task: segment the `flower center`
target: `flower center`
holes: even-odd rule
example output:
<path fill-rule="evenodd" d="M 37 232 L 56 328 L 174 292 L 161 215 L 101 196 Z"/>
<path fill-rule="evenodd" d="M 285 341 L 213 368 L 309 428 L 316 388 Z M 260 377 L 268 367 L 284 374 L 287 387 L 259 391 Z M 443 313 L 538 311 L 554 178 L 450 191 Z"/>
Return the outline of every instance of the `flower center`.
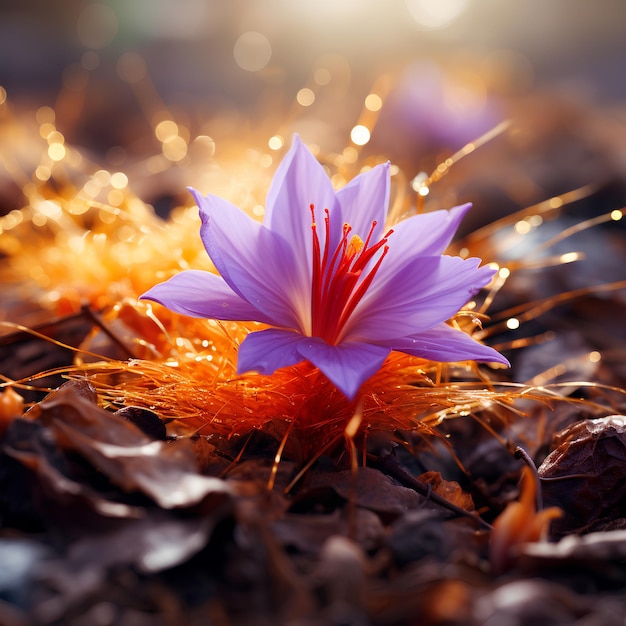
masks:
<path fill-rule="evenodd" d="M 380 241 L 372 245 L 371 240 L 377 222 L 373 221 L 365 242 L 357 235 L 350 235 L 352 229 L 348 223 L 343 223 L 342 236 L 334 251 L 330 251 L 330 217 L 328 209 L 324 210 L 325 243 L 322 250 L 317 229 L 314 205 L 311 204 L 313 253 L 311 305 L 312 335 L 320 337 L 330 344 L 338 343 L 342 329 L 371 284 L 373 279 L 389 249 L 386 243 L 393 230 L 389 230 Z M 375 263 L 365 271 L 369 263 L 382 247 L 382 251 Z"/>

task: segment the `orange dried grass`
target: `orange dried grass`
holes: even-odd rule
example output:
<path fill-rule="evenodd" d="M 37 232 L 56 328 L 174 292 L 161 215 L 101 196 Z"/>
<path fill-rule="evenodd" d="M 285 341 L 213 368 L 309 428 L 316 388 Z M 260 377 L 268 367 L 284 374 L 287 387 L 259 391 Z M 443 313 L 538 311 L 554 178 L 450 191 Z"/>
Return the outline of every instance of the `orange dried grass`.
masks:
<path fill-rule="evenodd" d="M 11 318 L 10 298 L 32 305 L 36 316 L 18 320 L 33 326 L 42 316 L 70 314 L 85 306 L 102 313 L 101 322 L 123 347 L 131 360 L 85 357 L 85 351 L 100 353 L 102 332 L 96 328 L 81 348 L 75 366 L 63 369 L 70 376 L 86 376 L 96 388 L 104 406 L 139 405 L 153 409 L 170 422 L 170 432 L 236 436 L 261 428 L 282 439 L 288 436 L 298 442 L 303 457 L 310 458 L 342 438 L 356 408 L 317 370 L 305 363 L 278 371 L 273 376 L 236 375 L 237 348 L 247 333 L 262 326 L 183 318 L 160 307 L 137 302 L 136 297 L 150 286 L 187 267 L 212 269 L 197 232 L 198 223 L 194 209 L 178 208 L 165 223 L 125 187 L 115 208 L 83 193 L 94 175 L 82 187 L 73 185 L 74 175 L 61 176 L 65 185 L 56 189 L 45 183 L 24 186 L 29 206 L 0 220 L 3 237 L 0 250 L 9 260 L 0 267 L 5 312 Z M 559 393 L 517 385 L 503 386 L 488 370 L 469 363 L 440 364 L 393 352 L 380 370 L 362 388 L 360 432 L 410 430 L 430 433 L 443 420 L 453 416 L 488 414 L 488 420 L 506 420 L 518 409 L 513 405 L 519 397 L 548 401 Z M 459 252 L 498 259 L 502 250 L 493 241 L 494 228 L 501 230 L 536 214 L 549 220 L 563 204 L 587 195 L 592 190 L 587 187 L 547 200 L 470 235 L 456 246 Z M 507 279 L 499 272 L 484 303 L 472 303 L 454 322 L 469 333 L 483 320 L 493 296 Z M 393 216 L 410 211 L 410 202 L 401 185 L 395 184 Z M 530 305 L 523 311 L 502 312 L 502 326 L 513 313 L 522 321 L 538 313 Z M 533 265 L 531 260 L 508 262 L 507 272 Z M 477 331 L 475 338 L 487 337 L 500 326 Z M 542 311 L 560 301 L 558 296 L 540 304 Z M 264 188 L 268 172 L 254 184 Z M 250 211 L 255 198 L 248 196 L 249 206 L 237 201 Z M 552 258 L 539 263 L 552 264 Z"/>
<path fill-rule="evenodd" d="M 262 328 L 261 324 L 225 322 L 187 318 L 150 303 L 128 302 L 117 307 L 103 319 L 116 331 L 137 357 L 127 361 L 81 362 L 71 375 L 86 376 L 96 388 L 103 404 L 110 406 L 137 405 L 152 409 L 169 422 L 170 434 L 214 434 L 237 437 L 256 429 L 263 430 L 280 439 L 290 430 L 289 436 L 305 459 L 342 438 L 356 408 L 319 371 L 306 362 L 280 370 L 269 376 L 254 374 L 236 375 L 237 348 L 248 332 Z M 434 427 L 446 418 L 489 409 L 493 418 L 508 419 L 514 399 L 522 394 L 520 389 L 496 389 L 484 372 L 474 363 L 439 364 L 393 351 L 380 370 L 364 384 L 361 391 L 362 413 L 360 431 L 420 431 L 433 434 Z M 81 348 L 90 350 L 99 337 L 95 333 Z M 532 395 L 546 399 L 550 393 L 537 391 Z"/>

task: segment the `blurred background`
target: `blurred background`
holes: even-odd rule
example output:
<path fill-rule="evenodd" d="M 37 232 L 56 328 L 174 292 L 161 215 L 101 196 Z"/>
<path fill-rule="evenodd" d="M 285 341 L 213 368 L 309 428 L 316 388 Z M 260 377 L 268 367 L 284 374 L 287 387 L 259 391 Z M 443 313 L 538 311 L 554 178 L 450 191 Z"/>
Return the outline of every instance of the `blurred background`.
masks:
<path fill-rule="evenodd" d="M 286 92 L 299 89 L 312 80 L 321 85 L 341 81 L 347 90 L 367 89 L 383 73 L 396 73 L 415 62 L 437 66 L 443 62 L 465 65 L 467 75 L 473 65 L 475 83 L 499 75 L 499 89 L 510 94 L 547 86 L 567 90 L 605 102 L 623 98 L 626 88 L 623 78 L 623 58 L 625 50 L 626 6 L 619 0 L 554 0 L 549 3 L 532 0 L 523 3 L 503 3 L 497 0 L 319 0 L 313 3 L 300 0 L 234 0 L 226 3 L 213 0 L 110 0 L 96 3 L 77 0 L 43 3 L 33 0 L 3 0 L 0 30 L 0 64 L 2 83 L 16 95 L 33 98 L 54 97 L 63 82 L 71 80 L 67 67 L 79 63 L 104 79 L 124 53 L 131 51 L 141 54 L 159 91 L 172 102 L 206 101 L 207 106 L 226 103 L 243 108 L 254 106 L 254 97 L 279 87 Z M 343 76 L 314 76 L 317 69 L 330 65 L 329 70 L 343 68 Z M 86 51 L 95 51 L 99 59 L 92 55 L 83 60 Z"/>
<path fill-rule="evenodd" d="M 151 173 L 136 163 L 161 149 L 169 163 L 185 166 L 209 156 L 225 156 L 226 145 L 270 146 L 267 161 L 297 132 L 324 152 L 341 153 L 347 147 L 358 150 L 359 163 L 370 154 L 393 160 L 412 178 L 506 119 L 519 122 L 508 149 L 525 150 L 523 168 L 530 168 L 530 180 L 505 194 L 517 204 L 532 200 L 533 193 L 561 193 L 567 185 L 610 177 L 626 164 L 626 132 L 624 62 L 626 55 L 626 4 L 620 0 L 563 0 L 504 3 L 497 0 L 259 0 L 130 0 L 42 2 L 35 0 L 4 0 L 0 16 L 0 86 L 14 114 L 32 113 L 48 105 L 55 111 L 55 125 L 65 142 L 83 148 L 106 166 L 123 169 L 138 181 Z M 479 178 L 507 178 L 506 167 L 495 175 L 482 168 Z M 147 200 L 159 203 L 153 184 L 146 186 Z M 537 154 L 546 154 L 549 173 L 537 162 Z M 558 135 L 559 142 L 545 143 L 546 135 Z M 347 162 L 358 160 L 356 152 L 347 152 Z M 157 125 L 168 120 L 177 125 L 170 127 Z"/>
<path fill-rule="evenodd" d="M 0 16 L 0 94 L 5 122 L 34 124 L 33 137 L 48 140 L 47 162 L 41 161 L 41 147 L 15 134 L 15 126 L 5 127 L 0 142 L 4 171 L 35 172 L 36 181 L 46 182 L 59 162 L 72 166 L 68 145 L 84 173 L 122 170 L 139 196 L 164 215 L 178 203 L 187 201 L 186 185 L 240 199 L 225 182 L 241 175 L 242 163 L 271 172 L 296 132 L 329 164 L 340 185 L 365 165 L 390 159 L 410 182 L 419 172 L 432 172 L 437 164 L 507 119 L 511 125 L 506 133 L 455 166 L 428 199 L 432 209 L 470 199 L 485 206 L 468 228 L 542 199 L 588 183 L 612 185 L 609 202 L 623 202 L 621 183 L 626 167 L 626 79 L 626 4 L 620 0 L 503 3 L 498 0 L 237 0 L 127 0 L 43 2 L 36 0 L 4 0 Z M 19 207 L 22 190 L 5 175 L 0 186 L 7 209 Z"/>

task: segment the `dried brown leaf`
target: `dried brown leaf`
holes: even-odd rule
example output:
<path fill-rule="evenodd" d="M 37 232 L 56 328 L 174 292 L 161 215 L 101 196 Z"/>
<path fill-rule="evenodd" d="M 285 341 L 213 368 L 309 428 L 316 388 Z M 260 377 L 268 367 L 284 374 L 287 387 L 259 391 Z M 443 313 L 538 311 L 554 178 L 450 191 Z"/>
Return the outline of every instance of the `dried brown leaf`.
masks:
<path fill-rule="evenodd" d="M 287 514 L 272 524 L 273 531 L 280 544 L 307 554 L 317 554 L 326 540 L 335 535 L 348 535 L 350 523 L 353 522 L 355 535 L 358 542 L 364 549 L 370 550 L 381 544 L 384 536 L 384 528 L 378 516 L 371 511 L 363 508 L 356 508 L 353 521 L 348 520 L 346 516 L 337 511 L 331 514 L 321 515 L 307 515 Z"/>
<path fill-rule="evenodd" d="M 325 472 L 313 473 L 310 478 L 310 487 L 332 487 L 341 497 L 353 502 L 358 506 L 370 509 L 381 514 L 399 515 L 408 510 L 416 508 L 423 502 L 423 498 L 413 490 L 396 484 L 393 479 L 387 476 L 378 470 L 361 466 L 356 474 L 348 470 L 337 472 Z"/>
<path fill-rule="evenodd" d="M 178 440 L 170 442 L 154 441 L 125 419 L 102 409 L 78 392 L 75 386 L 63 386 L 38 404 L 37 418 L 62 451 L 78 454 L 124 492 L 142 492 L 163 508 L 187 507 L 197 504 L 211 493 L 228 493 L 229 489 L 224 481 L 199 474 L 191 444 L 186 440 Z M 29 461 L 43 467 L 38 459 L 31 453 Z M 26 462 L 25 456 L 14 451 L 12 456 Z M 50 481 L 57 483 L 61 480 L 58 476 Z"/>
<path fill-rule="evenodd" d="M 465 493 L 456 481 L 448 481 L 444 480 L 439 472 L 433 471 L 429 471 L 417 477 L 421 482 L 432 487 L 433 491 L 451 503 L 467 511 L 475 511 L 475 507 L 471 495 Z"/>
<path fill-rule="evenodd" d="M 554 522 L 553 530 L 556 535 L 576 531 L 582 531 L 600 520 L 606 522 L 622 516 L 626 495 L 626 482 L 623 477 L 626 464 L 626 416 L 614 415 L 602 418 L 580 421 L 562 431 L 557 440 L 558 445 L 546 458 L 539 468 L 542 485 L 544 503 L 548 506 L 557 506 L 563 510 L 563 517 Z"/>

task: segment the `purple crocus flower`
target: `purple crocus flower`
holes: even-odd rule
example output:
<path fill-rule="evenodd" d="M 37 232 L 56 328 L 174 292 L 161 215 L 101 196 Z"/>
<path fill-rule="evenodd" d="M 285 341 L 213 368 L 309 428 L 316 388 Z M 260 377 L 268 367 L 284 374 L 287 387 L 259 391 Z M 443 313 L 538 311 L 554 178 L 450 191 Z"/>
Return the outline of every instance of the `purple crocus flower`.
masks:
<path fill-rule="evenodd" d="M 240 321 L 258 321 L 271 327 L 247 335 L 238 351 L 238 373 L 254 371 L 264 374 L 307 360 L 322 371 L 348 399 L 354 399 L 362 383 L 380 368 L 392 349 L 431 360 L 448 362 L 469 360 L 508 363 L 502 355 L 445 323 L 492 277 L 494 269 L 479 266 L 480 259 L 442 256 L 470 205 L 413 216 L 386 229 L 390 181 L 389 164 L 380 165 L 358 176 L 337 192 L 321 166 L 296 135 L 292 148 L 278 167 L 268 195 L 264 220 L 260 223 L 224 199 L 211 195 L 205 197 L 192 189 L 200 211 L 202 241 L 219 274 L 187 269 L 147 291 L 141 298 L 153 300 L 176 312 L 195 317 Z"/>

